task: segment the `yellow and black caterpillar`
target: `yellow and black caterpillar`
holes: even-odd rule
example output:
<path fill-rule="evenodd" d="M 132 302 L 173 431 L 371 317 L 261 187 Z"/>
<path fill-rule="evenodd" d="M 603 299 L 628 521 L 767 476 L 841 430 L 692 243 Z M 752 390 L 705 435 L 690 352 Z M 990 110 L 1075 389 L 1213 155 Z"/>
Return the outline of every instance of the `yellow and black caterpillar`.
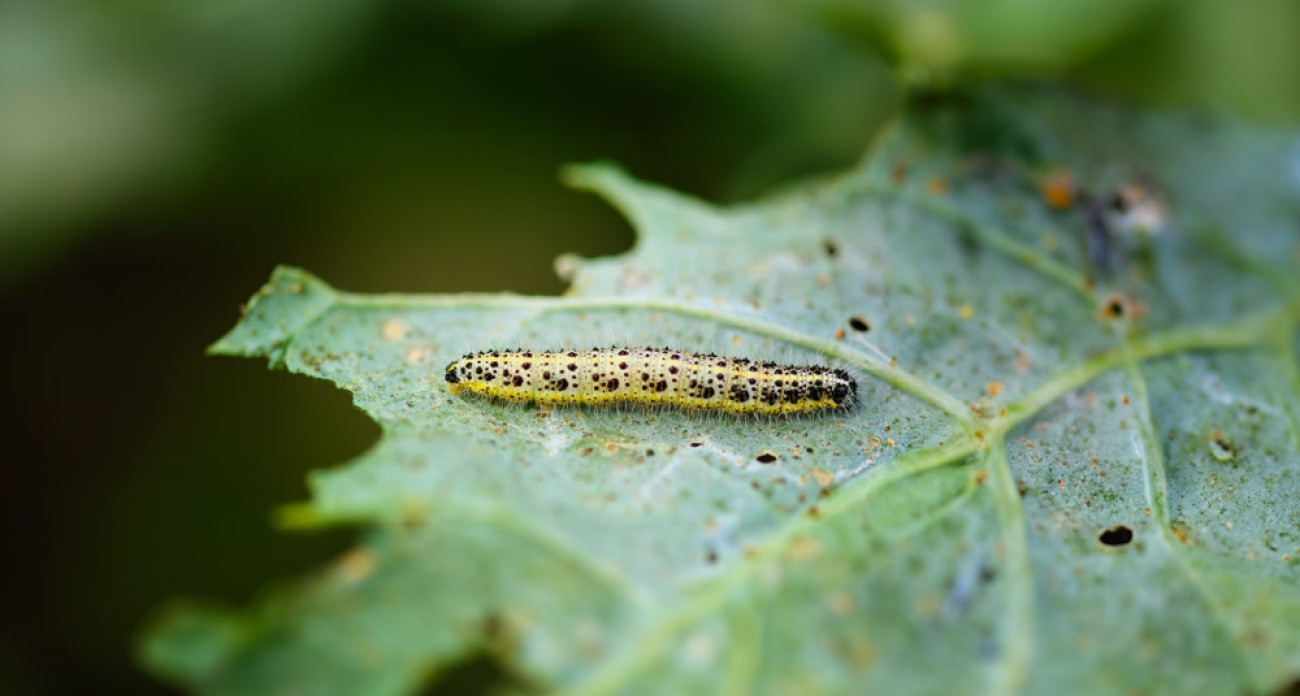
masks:
<path fill-rule="evenodd" d="M 445 376 L 453 395 L 465 391 L 508 401 L 536 403 L 540 405 L 616 405 L 671 406 L 687 410 L 713 411 L 739 415 L 757 414 L 772 415 L 837 412 L 851 410 L 856 399 L 856 382 L 843 370 L 817 366 L 796 366 L 666 349 L 619 347 L 551 352 L 521 350 L 491 351 L 467 355 L 447 366 Z"/>

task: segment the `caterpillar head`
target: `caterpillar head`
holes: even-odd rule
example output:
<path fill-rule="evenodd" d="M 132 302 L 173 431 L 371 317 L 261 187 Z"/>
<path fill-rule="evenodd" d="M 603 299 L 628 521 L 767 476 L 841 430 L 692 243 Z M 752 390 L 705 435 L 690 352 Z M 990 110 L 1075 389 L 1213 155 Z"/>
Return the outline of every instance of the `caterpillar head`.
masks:
<path fill-rule="evenodd" d="M 833 372 L 836 379 L 831 389 L 831 397 L 838 407 L 845 409 L 851 408 L 855 403 L 857 396 L 857 382 L 844 370 L 838 369 Z"/>

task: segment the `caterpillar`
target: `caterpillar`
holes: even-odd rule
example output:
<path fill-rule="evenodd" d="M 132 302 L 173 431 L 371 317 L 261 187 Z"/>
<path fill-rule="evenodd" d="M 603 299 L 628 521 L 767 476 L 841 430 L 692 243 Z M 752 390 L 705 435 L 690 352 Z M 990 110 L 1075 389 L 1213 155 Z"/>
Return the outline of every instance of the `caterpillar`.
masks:
<path fill-rule="evenodd" d="M 492 351 L 470 354 L 448 365 L 444 374 L 450 393 L 470 392 L 506 401 L 535 403 L 539 405 L 617 405 L 670 406 L 690 411 L 711 411 L 737 415 L 776 415 L 842 412 L 852 408 L 857 397 L 857 384 L 846 371 L 819 366 L 796 366 L 668 349 L 615 347 L 551 352 L 520 350 Z"/>

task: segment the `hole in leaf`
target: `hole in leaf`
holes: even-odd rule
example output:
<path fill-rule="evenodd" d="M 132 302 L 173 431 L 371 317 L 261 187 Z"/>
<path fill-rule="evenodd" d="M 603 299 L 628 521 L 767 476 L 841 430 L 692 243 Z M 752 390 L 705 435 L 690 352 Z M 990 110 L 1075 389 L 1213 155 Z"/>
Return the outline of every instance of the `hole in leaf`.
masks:
<path fill-rule="evenodd" d="M 854 330 L 860 332 L 869 332 L 872 328 L 871 322 L 866 318 L 859 315 L 854 315 L 849 318 L 848 322 L 850 327 Z"/>
<path fill-rule="evenodd" d="M 1102 544 L 1109 546 L 1125 546 L 1132 542 L 1133 538 L 1133 531 L 1128 526 L 1122 525 L 1117 525 L 1103 531 L 1099 536 L 1099 539 Z"/>
<path fill-rule="evenodd" d="M 1097 312 L 1097 317 L 1103 321 L 1128 320 L 1140 320 L 1146 315 L 1147 309 L 1145 304 L 1141 301 L 1121 293 L 1112 293 L 1101 299 Z"/>
<path fill-rule="evenodd" d="M 1121 295 L 1116 294 L 1112 294 L 1103 299 L 1100 311 L 1103 317 L 1109 319 L 1121 319 L 1126 315 L 1128 310 L 1127 303 Z"/>
<path fill-rule="evenodd" d="M 756 461 L 766 464 L 770 464 L 776 461 L 778 457 L 776 453 L 770 450 L 765 450 L 756 455 Z"/>

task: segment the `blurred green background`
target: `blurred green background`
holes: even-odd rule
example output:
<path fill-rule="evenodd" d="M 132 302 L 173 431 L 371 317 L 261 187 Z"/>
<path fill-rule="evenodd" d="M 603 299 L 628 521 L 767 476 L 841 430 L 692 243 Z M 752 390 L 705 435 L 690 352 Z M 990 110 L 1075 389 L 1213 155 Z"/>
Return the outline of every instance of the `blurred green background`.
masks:
<path fill-rule="evenodd" d="M 349 291 L 562 291 L 550 263 L 561 252 L 608 255 L 630 247 L 632 230 L 599 200 L 562 189 L 555 174 L 562 163 L 610 157 L 643 177 L 715 201 L 745 200 L 805 176 L 850 165 L 894 107 L 903 83 L 935 88 L 1006 76 L 1075 81 L 1156 104 L 1203 105 L 1271 126 L 1293 127 L 1300 117 L 1300 6 L 1287 0 L 906 1 L 470 0 L 120 0 L 116 2 L 0 0 L 0 299 L 6 319 L 10 442 L 2 514 L 15 543 L 5 593 L 10 605 L 0 626 L 0 693 L 168 693 L 131 663 L 132 640 L 143 619 L 169 597 L 188 594 L 244 605 L 270 580 L 305 573 L 348 545 L 350 532 L 295 536 L 271 529 L 269 510 L 307 495 L 303 477 L 310 468 L 340 463 L 364 450 L 379 433 L 338 391 L 243 361 L 204 358 L 202 348 L 235 323 L 238 307 L 280 262 L 301 265 Z"/>

